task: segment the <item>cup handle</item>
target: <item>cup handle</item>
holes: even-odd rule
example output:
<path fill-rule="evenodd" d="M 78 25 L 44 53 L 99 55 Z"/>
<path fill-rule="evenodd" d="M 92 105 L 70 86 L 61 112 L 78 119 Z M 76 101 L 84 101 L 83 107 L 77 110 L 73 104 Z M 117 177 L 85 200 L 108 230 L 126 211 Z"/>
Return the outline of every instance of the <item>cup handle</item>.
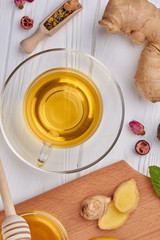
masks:
<path fill-rule="evenodd" d="M 39 168 L 43 167 L 49 156 L 49 154 L 51 150 L 52 145 L 50 143 L 46 142 L 45 143 L 44 141 L 43 146 L 40 152 L 39 156 L 37 160 L 37 163 L 38 167 L 41 167 Z"/>

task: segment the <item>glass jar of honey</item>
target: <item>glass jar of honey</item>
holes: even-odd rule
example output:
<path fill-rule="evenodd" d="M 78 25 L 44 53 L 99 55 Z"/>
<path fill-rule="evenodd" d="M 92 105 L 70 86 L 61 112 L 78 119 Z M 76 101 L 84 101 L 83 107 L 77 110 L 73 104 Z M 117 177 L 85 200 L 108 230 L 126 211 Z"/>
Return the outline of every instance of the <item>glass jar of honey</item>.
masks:
<path fill-rule="evenodd" d="M 45 212 L 44 212 L 32 210 L 31 211 L 27 211 L 21 212 L 18 214 L 21 216 L 25 219 L 29 226 L 31 233 L 31 239 L 34 240 L 38 240 L 42 239 L 49 240 L 69 240 L 69 238 L 65 229 L 58 219 L 57 219 L 53 216 Z M 3 239 L 1 235 L 1 240 Z"/>

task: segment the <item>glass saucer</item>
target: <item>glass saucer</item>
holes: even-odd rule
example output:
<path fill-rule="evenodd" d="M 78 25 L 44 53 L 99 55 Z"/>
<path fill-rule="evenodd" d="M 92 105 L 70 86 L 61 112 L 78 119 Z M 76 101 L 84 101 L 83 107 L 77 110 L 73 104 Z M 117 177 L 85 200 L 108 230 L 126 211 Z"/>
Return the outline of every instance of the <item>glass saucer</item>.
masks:
<path fill-rule="evenodd" d="M 124 102 L 121 90 L 117 82 L 109 71 L 100 61 L 89 55 L 78 51 L 63 49 L 52 49 L 40 52 L 28 58 L 19 65 L 17 67 L 8 78 L 5 84 L 1 98 L 0 115 L 0 123 L 3 134 L 9 146 L 18 157 L 23 161 L 33 167 L 43 171 L 62 173 L 71 173 L 80 171 L 90 167 L 102 160 L 111 150 L 113 148 L 119 137 L 122 129 L 124 118 Z M 27 126 L 23 112 L 23 103 L 25 94 L 29 86 L 38 76 L 51 69 L 55 69 L 58 68 L 62 68 L 73 69 L 83 74 L 93 81 L 101 96 L 103 107 L 103 114 L 100 123 L 92 134 L 82 142 L 79 145 L 62 148 L 54 147 L 48 143 L 44 143 L 34 136 Z M 44 159 L 44 164 L 37 164 L 37 159 Z"/>

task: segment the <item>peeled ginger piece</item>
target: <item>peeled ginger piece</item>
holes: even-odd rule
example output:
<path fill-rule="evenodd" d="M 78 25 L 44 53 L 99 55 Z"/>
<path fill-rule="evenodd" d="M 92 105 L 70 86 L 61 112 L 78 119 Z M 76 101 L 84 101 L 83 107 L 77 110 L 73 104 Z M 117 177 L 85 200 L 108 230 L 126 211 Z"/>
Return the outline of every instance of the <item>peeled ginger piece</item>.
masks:
<path fill-rule="evenodd" d="M 115 206 L 113 202 L 114 201 L 111 201 L 108 206 L 108 208 L 106 212 L 98 221 L 98 225 L 100 229 L 108 230 L 115 229 L 116 229 L 123 225 L 126 221 L 128 219 L 129 213 L 123 213 L 118 210 Z"/>
<path fill-rule="evenodd" d="M 101 237 L 99 238 L 94 238 L 90 240 L 117 240 L 119 239 L 105 237 Z"/>
<path fill-rule="evenodd" d="M 134 179 L 130 179 L 130 180 L 123 183 L 118 187 L 114 194 L 114 198 L 113 199 L 115 207 L 121 212 L 124 213 L 129 213 L 133 211 L 137 206 L 139 199 L 139 193 L 137 188 L 136 181 Z"/>

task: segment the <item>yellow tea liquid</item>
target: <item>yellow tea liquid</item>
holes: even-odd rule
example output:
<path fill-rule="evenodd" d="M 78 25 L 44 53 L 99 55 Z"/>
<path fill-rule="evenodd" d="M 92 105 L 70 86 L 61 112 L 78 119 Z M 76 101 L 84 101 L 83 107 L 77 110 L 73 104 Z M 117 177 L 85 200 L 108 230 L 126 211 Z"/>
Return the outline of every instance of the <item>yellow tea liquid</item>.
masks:
<path fill-rule="evenodd" d="M 76 70 L 67 68 L 59 68 L 57 69 L 52 69 L 45 72 L 40 75 L 31 83 L 26 92 L 23 105 L 24 111 L 24 117 L 29 128 L 40 141 L 49 143 L 53 146 L 62 148 L 75 146 L 80 144 L 92 136 L 99 126 L 102 116 L 102 101 L 100 93 L 93 81 L 84 74 Z"/>

